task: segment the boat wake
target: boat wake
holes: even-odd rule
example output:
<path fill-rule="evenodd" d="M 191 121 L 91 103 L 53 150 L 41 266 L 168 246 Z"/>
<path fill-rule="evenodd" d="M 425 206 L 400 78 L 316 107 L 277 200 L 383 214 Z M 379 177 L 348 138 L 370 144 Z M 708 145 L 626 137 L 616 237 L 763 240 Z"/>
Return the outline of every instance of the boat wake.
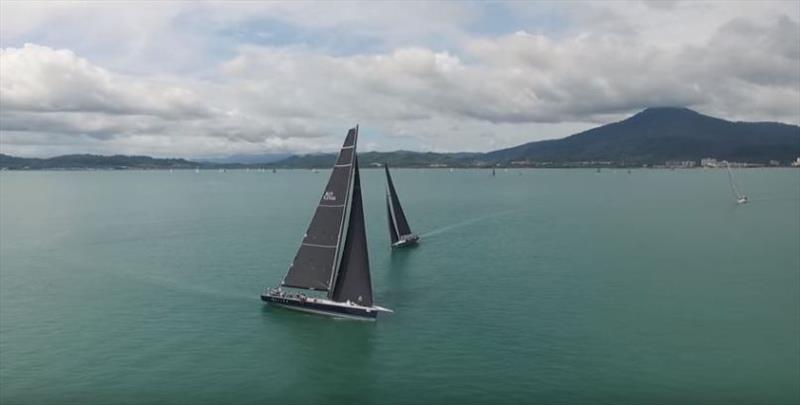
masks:
<path fill-rule="evenodd" d="M 779 196 L 764 196 L 766 197 L 748 198 L 748 203 L 756 202 L 756 203 L 776 201 L 800 201 L 800 199 L 796 198 L 790 198 Z"/>
<path fill-rule="evenodd" d="M 450 231 L 456 229 L 472 225 L 476 223 L 495 218 L 500 217 L 516 212 L 522 211 L 522 209 L 514 209 L 494 213 L 456 223 L 432 230 L 427 232 L 420 235 L 421 238 L 426 238 Z"/>
<path fill-rule="evenodd" d="M 201 295 L 209 297 L 214 297 L 227 300 L 246 300 L 251 301 L 258 296 L 251 293 L 228 291 L 202 285 L 188 283 L 171 278 L 153 275 L 134 275 L 132 278 L 155 287 L 170 290 L 177 293 L 183 293 L 195 295 Z"/>

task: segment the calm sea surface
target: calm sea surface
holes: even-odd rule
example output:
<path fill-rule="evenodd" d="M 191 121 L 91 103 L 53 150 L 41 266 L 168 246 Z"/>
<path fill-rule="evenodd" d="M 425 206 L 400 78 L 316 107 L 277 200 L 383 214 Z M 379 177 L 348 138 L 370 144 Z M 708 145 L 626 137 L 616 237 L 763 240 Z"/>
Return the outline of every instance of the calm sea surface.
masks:
<path fill-rule="evenodd" d="M 279 283 L 293 257 L 327 178 L 327 171 L 232 172 L 154 171 L 86 172 L 0 172 L 0 403 L 19 403 L 355 403 L 667 403 L 800 403 L 800 169 L 748 169 L 735 172 L 751 203 L 735 206 L 725 171 L 583 170 L 499 170 L 495 178 L 486 170 L 395 170 L 394 179 L 413 229 L 424 237 L 419 248 L 392 252 L 388 246 L 382 170 L 362 170 L 362 175 L 375 302 L 396 311 L 373 323 L 337 320 L 267 307 L 258 298 L 263 288 Z"/>

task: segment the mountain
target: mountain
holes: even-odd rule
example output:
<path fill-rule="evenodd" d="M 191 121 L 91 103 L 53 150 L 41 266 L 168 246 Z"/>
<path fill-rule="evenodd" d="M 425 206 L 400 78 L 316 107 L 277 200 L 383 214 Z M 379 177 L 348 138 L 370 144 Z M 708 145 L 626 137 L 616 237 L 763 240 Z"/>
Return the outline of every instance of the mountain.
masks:
<path fill-rule="evenodd" d="M 379 166 L 387 162 L 390 166 L 401 167 L 427 167 L 434 165 L 460 166 L 470 159 L 480 157 L 481 153 L 439 153 L 427 152 L 396 151 L 392 152 L 358 152 L 359 165 L 363 167 Z M 323 168 L 333 166 L 336 154 L 312 154 L 295 156 L 275 163 L 274 166 L 286 168 Z"/>
<path fill-rule="evenodd" d="M 273 154 L 240 154 L 222 157 L 200 159 L 200 161 L 212 163 L 225 164 L 243 164 L 248 165 L 267 164 L 287 159 L 294 155 L 287 153 L 275 153 Z"/>
<path fill-rule="evenodd" d="M 552 162 L 607 161 L 628 164 L 644 164 L 663 163 L 670 160 L 698 160 L 708 157 L 727 160 L 766 163 L 772 159 L 787 163 L 800 155 L 800 127 L 781 123 L 763 122 L 733 122 L 704 115 L 685 108 L 649 108 L 627 119 L 588 130 L 562 139 L 533 142 L 484 154 L 481 159 L 503 165 L 513 161 Z"/>
<path fill-rule="evenodd" d="M 182 159 L 161 159 L 144 156 L 132 156 L 120 155 L 108 156 L 85 154 L 66 155 L 49 158 L 23 158 L 0 154 L 0 168 L 17 169 L 133 169 L 161 169 L 174 168 L 178 169 L 198 167 L 198 163 Z"/>
<path fill-rule="evenodd" d="M 773 159 L 786 164 L 800 156 L 800 127 L 775 122 L 733 122 L 701 114 L 685 108 L 661 107 L 647 109 L 624 120 L 594 128 L 562 139 L 533 142 L 510 148 L 484 153 L 443 153 L 400 151 L 359 153 L 359 162 L 362 167 L 378 166 L 385 162 L 395 167 L 427 167 L 438 165 L 453 167 L 479 167 L 516 164 L 534 166 L 562 167 L 590 165 L 594 162 L 608 162 L 613 165 L 663 164 L 667 161 L 697 161 L 708 157 L 723 160 L 766 164 Z M 274 155 L 249 155 L 235 156 L 212 162 L 195 162 L 182 159 L 160 159 L 144 156 L 128 156 L 68 155 L 45 159 L 14 157 L 0 154 L 0 168 L 19 169 L 117 169 L 218 168 L 274 167 L 285 168 L 327 168 L 334 164 L 335 154 L 318 154 L 289 156 L 282 160 L 269 162 L 263 159 L 278 158 Z"/>
<path fill-rule="evenodd" d="M 423 167 L 435 164 L 466 167 L 496 165 L 505 166 L 514 163 L 535 166 L 548 162 L 545 166 L 574 166 L 580 162 L 609 162 L 614 165 L 663 164 L 667 161 L 697 161 L 709 157 L 724 160 L 765 164 L 772 160 L 777 160 L 786 164 L 800 156 L 800 126 L 769 122 L 733 122 L 701 114 L 687 108 L 659 107 L 646 109 L 622 121 L 601 126 L 561 139 L 532 142 L 510 148 L 484 153 L 423 153 L 402 151 L 394 152 L 369 152 L 359 154 L 360 163 L 365 166 L 386 161 L 392 166 Z M 275 164 L 279 166 L 297 168 L 326 167 L 332 165 L 335 158 L 334 154 L 293 156 Z"/>
<path fill-rule="evenodd" d="M 119 155 L 109 156 L 82 154 L 78 155 L 66 155 L 49 158 L 24 158 L 0 154 L 0 168 L 15 170 L 72 169 L 193 169 L 197 167 L 204 169 L 226 168 L 233 169 L 273 167 L 286 168 L 327 168 L 334 164 L 336 154 L 316 154 L 286 157 L 282 160 L 269 163 L 258 163 L 258 159 L 252 162 L 232 158 L 219 161 L 191 161 L 183 159 L 161 159 L 144 156 L 131 156 Z M 432 164 L 459 165 L 463 160 L 480 154 L 473 153 L 454 153 L 446 154 L 427 152 L 394 151 L 396 152 L 371 152 L 359 153 L 359 163 L 364 167 L 381 165 L 385 162 L 393 166 L 414 167 L 427 167 Z"/>

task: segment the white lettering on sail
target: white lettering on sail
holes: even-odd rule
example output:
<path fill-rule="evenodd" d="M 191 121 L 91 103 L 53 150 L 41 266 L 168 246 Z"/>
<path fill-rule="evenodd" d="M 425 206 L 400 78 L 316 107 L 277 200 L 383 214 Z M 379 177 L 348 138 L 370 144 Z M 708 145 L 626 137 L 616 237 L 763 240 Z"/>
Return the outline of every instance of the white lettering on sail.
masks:
<path fill-rule="evenodd" d="M 323 200 L 330 201 L 336 201 L 336 197 L 334 193 L 331 191 L 326 191 L 323 196 Z"/>

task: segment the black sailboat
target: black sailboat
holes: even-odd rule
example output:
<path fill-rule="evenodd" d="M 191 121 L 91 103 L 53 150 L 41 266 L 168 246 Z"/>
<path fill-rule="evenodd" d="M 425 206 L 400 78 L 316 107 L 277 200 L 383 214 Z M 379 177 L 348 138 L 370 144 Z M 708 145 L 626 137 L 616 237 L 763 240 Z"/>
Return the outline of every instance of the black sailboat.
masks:
<path fill-rule="evenodd" d="M 372 292 L 358 164 L 356 150 L 358 131 L 358 127 L 350 129 L 340 151 L 327 185 L 293 262 L 279 287 L 267 289 L 261 295 L 262 301 L 301 311 L 335 316 L 371 320 L 376 318 L 378 312 L 392 312 L 387 309 L 373 304 Z M 295 292 L 283 288 L 310 290 L 318 295 Z"/>
<path fill-rule="evenodd" d="M 401 247 L 415 244 L 419 241 L 419 236 L 410 231 L 410 227 L 400 204 L 387 164 L 384 164 L 385 171 L 387 179 L 387 185 L 386 203 L 387 207 L 389 231 L 392 247 Z"/>

